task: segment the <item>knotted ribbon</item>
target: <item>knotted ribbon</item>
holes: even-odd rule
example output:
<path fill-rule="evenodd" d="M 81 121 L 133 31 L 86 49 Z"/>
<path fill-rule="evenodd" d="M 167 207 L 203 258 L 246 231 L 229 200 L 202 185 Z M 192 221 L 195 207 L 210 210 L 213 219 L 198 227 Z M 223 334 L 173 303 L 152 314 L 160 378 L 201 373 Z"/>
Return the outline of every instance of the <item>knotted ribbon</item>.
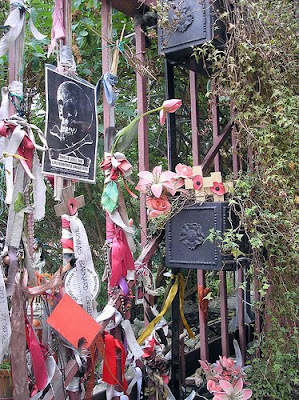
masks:
<path fill-rule="evenodd" d="M 14 0 L 10 0 L 10 11 L 9 15 L 4 24 L 4 25 L 10 28 L 3 36 L 0 42 L 0 57 L 4 55 L 12 45 L 14 41 L 18 38 L 22 31 L 24 27 L 25 21 L 25 13 L 26 11 L 30 14 L 29 22 L 31 31 L 35 39 L 40 40 L 44 39 L 46 36 L 41 34 L 36 28 L 33 23 L 31 16 L 31 12 L 24 4 L 24 0 L 20 0 L 16 1 Z"/>
<path fill-rule="evenodd" d="M 111 73 L 107 72 L 108 73 L 105 73 L 102 79 L 102 83 L 104 90 L 105 96 L 107 101 L 110 106 L 110 107 L 114 107 L 115 103 L 117 99 L 117 96 L 113 89 L 118 80 L 117 76 Z"/>
<path fill-rule="evenodd" d="M 111 268 L 112 270 L 110 280 L 110 286 L 113 287 L 119 285 L 121 278 L 125 278 L 128 270 L 135 270 L 134 260 L 127 241 L 124 231 L 113 223 L 108 220 L 106 226 L 106 230 L 107 240 L 112 240 L 111 259 Z"/>

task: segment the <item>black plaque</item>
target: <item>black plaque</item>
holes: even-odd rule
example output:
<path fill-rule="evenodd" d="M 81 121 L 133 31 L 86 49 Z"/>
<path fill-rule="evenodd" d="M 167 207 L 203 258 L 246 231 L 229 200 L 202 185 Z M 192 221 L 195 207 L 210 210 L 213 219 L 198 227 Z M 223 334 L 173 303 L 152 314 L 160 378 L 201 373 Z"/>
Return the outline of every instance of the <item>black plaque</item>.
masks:
<path fill-rule="evenodd" d="M 53 66 L 46 65 L 46 96 L 47 104 L 46 127 L 46 137 L 48 145 L 48 151 L 44 153 L 43 162 L 43 173 L 51 175 L 55 175 L 87 182 L 95 183 L 96 157 L 97 148 L 98 128 L 96 105 L 96 96 L 95 87 L 88 82 L 77 78 L 75 79 L 61 74 L 56 71 Z"/>
<path fill-rule="evenodd" d="M 166 226 L 166 263 L 167 267 L 176 268 L 190 268 L 206 270 L 219 270 L 223 267 L 225 263 L 232 260 L 232 255 L 222 255 L 219 241 L 212 242 L 206 239 L 209 234 L 211 229 L 224 233 L 226 229 L 231 228 L 228 218 L 228 203 L 218 202 L 216 203 L 210 203 L 196 204 L 187 207 L 182 210 L 169 221 Z"/>
<path fill-rule="evenodd" d="M 213 44 L 217 47 L 222 47 L 225 41 L 225 30 L 224 26 L 216 17 L 216 13 L 220 13 L 222 2 L 213 0 L 174 0 L 170 2 L 165 0 L 165 6 L 169 7 L 168 16 L 169 24 L 163 26 L 159 30 L 159 54 L 165 54 L 167 59 L 173 62 L 185 65 L 188 68 L 202 73 L 203 67 L 202 62 L 196 63 L 194 57 L 191 57 L 195 47 L 200 46 L 209 41 L 213 41 Z"/>

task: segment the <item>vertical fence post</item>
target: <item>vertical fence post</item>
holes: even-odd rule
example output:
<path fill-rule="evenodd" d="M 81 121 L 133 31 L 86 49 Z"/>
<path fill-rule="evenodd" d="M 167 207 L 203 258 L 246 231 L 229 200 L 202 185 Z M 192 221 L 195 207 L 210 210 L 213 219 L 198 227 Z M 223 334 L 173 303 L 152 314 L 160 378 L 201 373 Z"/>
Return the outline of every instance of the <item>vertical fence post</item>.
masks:
<path fill-rule="evenodd" d="M 180 365 L 180 340 L 179 342 L 180 327 L 179 293 L 179 288 L 172 304 L 172 324 L 171 329 L 172 335 L 171 350 L 172 354 L 171 371 L 171 378 L 170 387 L 173 394 L 176 399 L 181 399 L 181 395 L 180 392 L 181 388 Z M 176 129 L 175 113 L 169 114 L 168 112 L 167 117 L 167 138 L 168 160 L 168 168 L 172 171 L 174 171 L 177 161 L 177 152 Z M 170 99 L 175 97 L 174 82 L 174 67 L 165 59 L 166 92 L 166 98 Z M 174 284 L 176 274 L 178 273 L 178 269 L 173 269 L 172 272 L 174 276 L 171 283 Z"/>
<path fill-rule="evenodd" d="M 198 114 L 197 91 L 197 76 L 195 72 L 191 71 L 189 72 L 190 86 L 191 112 L 192 143 L 193 166 L 199 165 L 200 161 L 200 141 L 198 133 Z M 199 305 L 199 313 L 200 335 L 200 358 L 204 360 L 209 360 L 208 350 L 207 322 L 203 313 Z M 199 286 L 205 286 L 205 271 L 201 270 L 197 270 L 197 282 Z"/>
<path fill-rule="evenodd" d="M 138 125 L 138 149 L 139 167 L 139 171 L 148 170 L 149 168 L 148 143 L 148 129 L 147 116 L 141 118 Z M 147 99 L 146 95 L 147 85 L 147 78 L 143 76 L 138 71 L 136 72 L 137 94 L 138 113 L 143 115 L 147 110 Z M 143 62 L 145 61 L 145 35 L 140 24 L 136 24 L 135 27 L 136 49 L 136 57 Z M 143 247 L 146 243 L 146 235 L 147 219 L 145 199 L 146 198 L 145 194 L 141 194 L 140 199 L 140 216 L 141 238 L 141 244 Z"/>

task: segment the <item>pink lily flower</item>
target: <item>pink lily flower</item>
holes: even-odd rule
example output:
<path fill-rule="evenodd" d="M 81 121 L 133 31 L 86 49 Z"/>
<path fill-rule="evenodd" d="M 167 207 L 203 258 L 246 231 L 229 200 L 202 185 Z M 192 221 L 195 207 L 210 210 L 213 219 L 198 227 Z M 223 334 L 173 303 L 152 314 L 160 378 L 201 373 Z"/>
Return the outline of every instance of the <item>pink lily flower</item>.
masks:
<path fill-rule="evenodd" d="M 172 113 L 176 111 L 181 105 L 182 104 L 182 100 L 178 99 L 171 99 L 163 102 L 161 111 L 160 112 L 160 123 L 162 127 L 165 123 L 166 119 L 166 114 L 167 112 Z"/>
<path fill-rule="evenodd" d="M 143 193 L 147 193 L 148 188 L 156 198 L 160 198 L 164 189 L 168 190 L 173 196 L 176 190 L 173 182 L 177 179 L 177 175 L 173 172 L 169 171 L 162 172 L 162 166 L 156 166 L 153 170 L 153 172 L 147 171 L 141 171 L 138 175 L 140 180 L 135 188 Z"/>
<path fill-rule="evenodd" d="M 225 380 L 220 380 L 219 384 L 220 384 L 221 389 L 225 392 L 218 392 L 214 394 L 213 400 L 245 400 L 249 399 L 252 395 L 252 390 L 250 389 L 243 389 L 243 381 L 241 377 L 236 383 L 234 386 L 229 382 Z"/>

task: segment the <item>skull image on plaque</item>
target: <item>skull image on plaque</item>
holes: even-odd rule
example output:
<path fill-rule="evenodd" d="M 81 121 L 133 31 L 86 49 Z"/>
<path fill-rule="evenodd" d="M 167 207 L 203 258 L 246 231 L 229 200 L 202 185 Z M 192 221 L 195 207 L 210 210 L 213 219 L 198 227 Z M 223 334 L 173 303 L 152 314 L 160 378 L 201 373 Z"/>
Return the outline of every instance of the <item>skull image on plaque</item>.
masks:
<path fill-rule="evenodd" d="M 96 153 L 98 132 L 97 119 L 95 87 L 88 82 L 83 80 L 58 73 L 52 66 L 46 65 L 46 93 L 47 105 L 46 136 L 48 145 L 48 149 L 43 158 L 43 172 L 53 175 L 58 175 L 67 178 L 73 178 L 91 183 L 95 182 Z"/>
<path fill-rule="evenodd" d="M 206 239 L 212 229 L 223 234 L 225 230 L 231 228 L 228 218 L 228 204 L 224 202 L 206 202 L 201 204 L 197 203 L 190 206 L 186 207 L 168 221 L 166 228 L 166 263 L 167 267 L 176 268 L 190 268 L 208 270 L 219 270 L 227 264 L 233 264 L 233 257 L 230 255 L 223 255 L 221 252 L 221 243 L 218 241 L 212 242 Z"/>

